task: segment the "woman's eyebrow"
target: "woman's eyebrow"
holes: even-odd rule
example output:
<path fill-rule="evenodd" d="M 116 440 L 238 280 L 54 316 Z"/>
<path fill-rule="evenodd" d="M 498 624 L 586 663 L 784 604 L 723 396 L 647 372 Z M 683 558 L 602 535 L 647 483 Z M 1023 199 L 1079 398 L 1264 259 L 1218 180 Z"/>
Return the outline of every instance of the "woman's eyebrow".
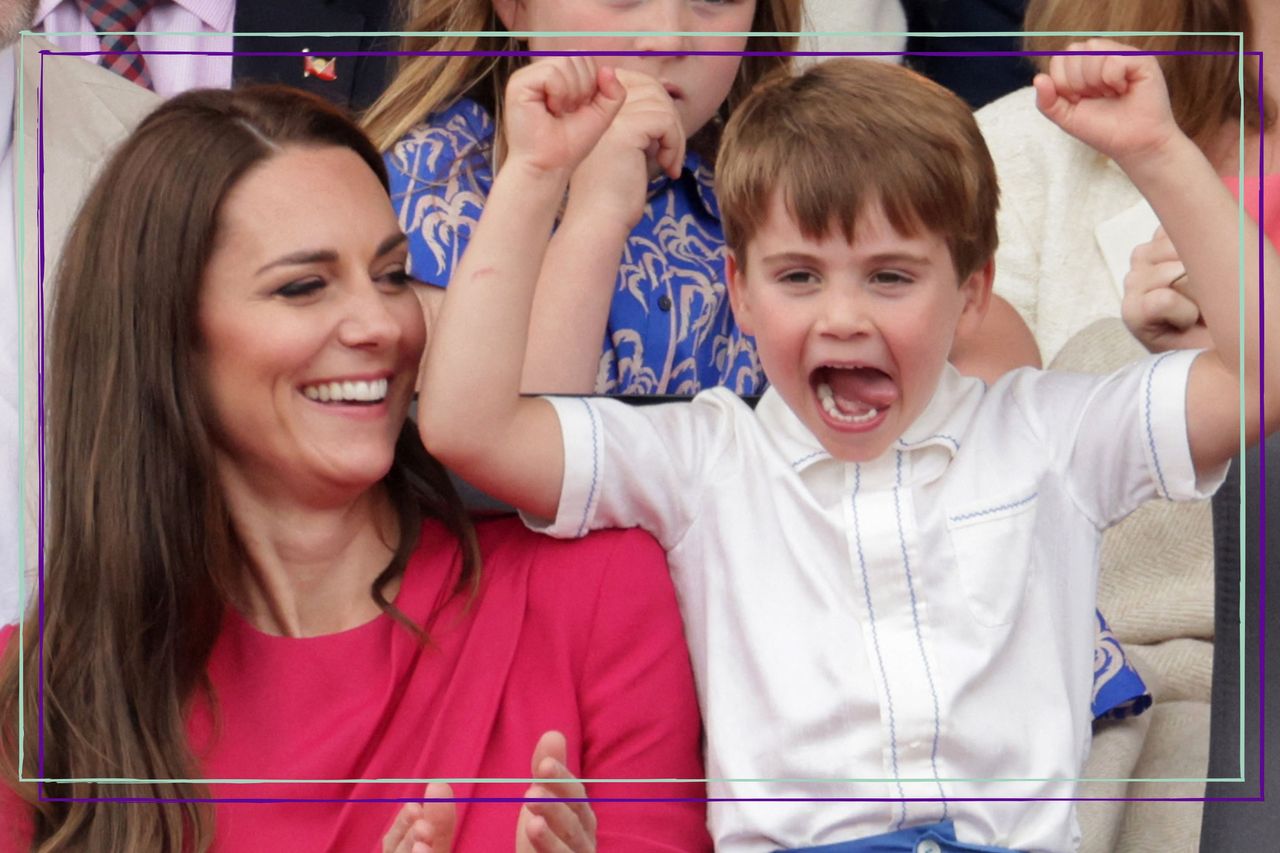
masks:
<path fill-rule="evenodd" d="M 276 259 L 264 265 L 255 272 L 256 275 L 278 266 L 302 265 L 314 263 L 334 262 L 337 258 L 337 253 L 332 250 L 302 250 Z"/>
<path fill-rule="evenodd" d="M 258 269 L 254 275 L 258 275 L 275 267 L 282 266 L 303 265 L 315 263 L 326 263 L 336 261 L 338 256 L 334 250 L 304 250 L 288 254 L 272 261 Z M 378 246 L 375 252 L 375 257 L 380 257 L 392 251 L 407 241 L 407 237 L 402 233 L 398 232 L 383 240 Z"/>
<path fill-rule="evenodd" d="M 379 257 L 388 253 L 407 241 L 407 237 L 403 232 L 398 232 L 383 240 L 379 245 L 375 253 L 375 257 Z"/>

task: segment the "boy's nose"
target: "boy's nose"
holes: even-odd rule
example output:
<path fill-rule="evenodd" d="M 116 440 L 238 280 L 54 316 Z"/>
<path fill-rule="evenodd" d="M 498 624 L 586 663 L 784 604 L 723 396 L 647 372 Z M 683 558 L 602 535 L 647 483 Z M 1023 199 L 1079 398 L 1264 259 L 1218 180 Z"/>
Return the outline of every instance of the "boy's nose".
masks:
<path fill-rule="evenodd" d="M 832 288 L 822 306 L 822 313 L 816 325 L 819 332 L 825 336 L 841 339 L 855 337 L 868 332 L 874 325 L 863 299 L 856 293 L 839 292 L 844 288 Z"/>

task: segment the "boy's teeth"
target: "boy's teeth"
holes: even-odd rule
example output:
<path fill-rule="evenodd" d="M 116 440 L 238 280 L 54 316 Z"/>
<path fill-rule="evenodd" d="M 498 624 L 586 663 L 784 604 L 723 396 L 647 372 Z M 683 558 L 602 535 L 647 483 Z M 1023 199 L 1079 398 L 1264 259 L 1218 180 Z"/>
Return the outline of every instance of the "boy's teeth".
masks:
<path fill-rule="evenodd" d="M 871 408 L 861 414 L 855 415 L 845 414 L 838 405 L 833 390 L 827 382 L 819 382 L 816 389 L 825 412 L 834 419 L 844 423 L 855 424 L 867 423 L 876 417 L 879 409 Z M 856 408 L 856 404 L 843 401 L 850 408 Z"/>
<path fill-rule="evenodd" d="M 304 387 L 303 392 L 308 399 L 324 402 L 379 402 L 386 397 L 389 381 L 384 378 L 371 381 L 352 381 L 321 383 Z"/>

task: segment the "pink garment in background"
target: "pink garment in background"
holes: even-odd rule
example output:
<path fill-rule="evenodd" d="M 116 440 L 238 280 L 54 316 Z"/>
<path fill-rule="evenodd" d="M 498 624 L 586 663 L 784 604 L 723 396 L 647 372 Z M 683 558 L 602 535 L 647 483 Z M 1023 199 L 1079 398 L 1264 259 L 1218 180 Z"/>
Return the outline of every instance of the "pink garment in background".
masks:
<path fill-rule="evenodd" d="M 1257 222 L 1259 215 L 1259 185 L 1261 182 L 1265 206 L 1263 210 L 1264 221 L 1261 223 L 1268 238 L 1275 247 L 1280 248 L 1280 173 L 1265 176 L 1261 179 L 1246 176 L 1244 180 L 1245 192 L 1243 199 L 1245 212 Z M 1235 176 L 1222 178 L 1235 197 L 1240 198 L 1239 181 Z"/>

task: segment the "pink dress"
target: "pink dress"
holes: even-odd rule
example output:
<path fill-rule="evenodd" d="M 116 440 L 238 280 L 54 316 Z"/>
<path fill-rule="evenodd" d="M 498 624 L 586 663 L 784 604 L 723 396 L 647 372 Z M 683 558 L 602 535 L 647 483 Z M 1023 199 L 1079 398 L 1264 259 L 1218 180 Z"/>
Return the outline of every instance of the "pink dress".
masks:
<path fill-rule="evenodd" d="M 424 525 L 421 544 L 408 566 L 395 604 L 419 625 L 429 622 L 430 643 L 424 646 L 386 615 L 339 634 L 302 639 L 266 635 L 230 611 L 208 665 L 219 708 L 216 727 L 203 700 L 194 707 L 188 729 L 206 779 L 320 779 L 529 778 L 533 745 L 544 731 L 555 728 L 567 736 L 570 769 L 584 779 L 701 778 L 700 725 L 686 647 L 663 552 L 650 536 L 636 531 L 609 531 L 569 543 L 528 532 L 510 517 L 477 525 L 485 561 L 480 589 L 474 600 L 448 595 L 457 575 L 456 546 L 434 521 Z M 309 782 L 210 786 L 213 798 L 330 800 L 306 803 L 217 803 L 216 849 L 222 851 L 283 850 L 374 851 L 400 805 L 356 800 L 421 796 L 422 783 Z M 596 803 L 599 848 L 604 851 L 710 851 L 702 802 Z M 519 803 L 459 803 L 455 852 L 512 850 Z M 589 797 L 642 798 L 705 797 L 701 783 L 599 783 L 587 784 Z M 520 797 L 529 783 L 463 783 L 452 783 L 456 797 Z M 0 825 L 12 825 L 15 812 L 12 793 L 0 788 Z M 0 851 L 10 844 L 0 832 Z"/>

